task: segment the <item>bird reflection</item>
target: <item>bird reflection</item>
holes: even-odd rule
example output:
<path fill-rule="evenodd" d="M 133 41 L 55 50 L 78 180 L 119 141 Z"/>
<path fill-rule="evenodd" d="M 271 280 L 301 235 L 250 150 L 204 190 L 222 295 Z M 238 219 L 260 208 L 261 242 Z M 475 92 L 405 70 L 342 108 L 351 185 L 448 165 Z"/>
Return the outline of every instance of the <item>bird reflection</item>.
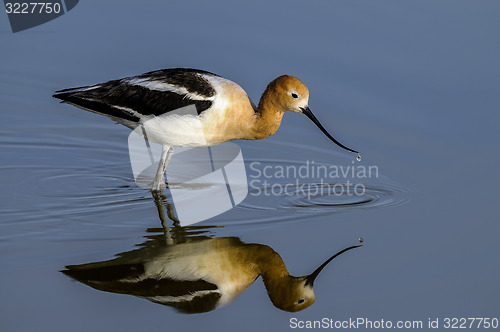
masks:
<path fill-rule="evenodd" d="M 163 234 L 147 236 L 148 240 L 135 250 L 118 254 L 117 258 L 106 261 L 66 266 L 66 270 L 60 271 L 74 279 L 98 290 L 141 297 L 153 302 L 173 307 L 184 313 L 198 313 L 211 311 L 229 303 L 249 287 L 261 275 L 271 301 L 277 308 L 292 312 L 300 311 L 310 306 L 315 300 L 313 285 L 315 279 L 327 264 L 339 255 L 360 245 L 352 246 L 344 249 L 332 256 L 312 273 L 301 277 L 295 277 L 290 275 L 280 255 L 267 245 L 242 242 L 238 237 L 213 237 L 201 234 L 207 233 L 207 227 L 177 227 L 168 242 Z"/>

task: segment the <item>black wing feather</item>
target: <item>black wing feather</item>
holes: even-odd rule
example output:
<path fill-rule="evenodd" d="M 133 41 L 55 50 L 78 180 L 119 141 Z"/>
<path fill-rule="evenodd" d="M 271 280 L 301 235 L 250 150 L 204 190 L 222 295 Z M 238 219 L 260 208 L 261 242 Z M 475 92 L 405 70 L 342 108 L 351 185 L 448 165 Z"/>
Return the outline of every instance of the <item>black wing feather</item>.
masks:
<path fill-rule="evenodd" d="M 188 281 L 177 280 L 169 278 L 148 278 L 138 281 L 131 277 L 143 268 L 140 264 L 129 264 L 122 266 L 112 266 L 86 269 L 82 269 L 77 266 L 68 266 L 66 270 L 62 270 L 61 272 L 82 283 L 102 291 L 145 297 L 164 296 L 182 296 L 200 291 L 217 290 L 216 285 L 201 279 L 199 280 Z M 134 266 L 132 274 L 130 270 L 132 265 Z"/>
<path fill-rule="evenodd" d="M 203 313 L 211 311 L 215 309 L 222 296 L 219 292 L 212 292 L 210 293 L 197 295 L 192 299 L 190 301 L 166 302 L 150 299 L 149 300 L 156 303 L 173 307 L 179 311 L 183 313 L 193 314 L 198 313 Z"/>
<path fill-rule="evenodd" d="M 201 79 L 198 74 L 202 74 L 220 77 L 220 76 L 203 70 L 184 68 L 175 68 L 173 69 L 165 69 L 149 72 L 135 77 L 138 78 L 149 78 L 171 84 L 185 87 L 190 93 L 195 93 L 207 97 L 215 96 L 216 92 L 207 80 Z"/>
<path fill-rule="evenodd" d="M 199 70 L 178 68 L 160 70 L 118 80 L 113 80 L 105 83 L 85 87 L 61 90 L 52 96 L 54 97 L 98 113 L 113 117 L 136 122 L 140 121 L 138 114 L 146 116 L 151 115 L 158 116 L 189 105 L 195 105 L 199 115 L 212 106 L 212 100 L 192 100 L 174 92 L 152 90 L 142 86 L 128 83 L 134 79 L 148 79 L 184 87 L 188 92 L 209 98 L 215 96 L 216 92 L 208 81 L 202 78 L 197 74 L 218 75 Z M 131 109 L 137 113 L 127 111 L 121 108 Z"/>

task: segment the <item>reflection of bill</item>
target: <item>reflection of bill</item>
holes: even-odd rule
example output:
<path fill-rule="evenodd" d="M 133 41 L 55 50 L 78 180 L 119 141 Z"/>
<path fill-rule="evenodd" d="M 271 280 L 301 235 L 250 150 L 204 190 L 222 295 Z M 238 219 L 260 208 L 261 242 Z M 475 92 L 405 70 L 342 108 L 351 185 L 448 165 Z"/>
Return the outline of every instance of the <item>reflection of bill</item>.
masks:
<path fill-rule="evenodd" d="M 177 148 L 171 160 L 166 169 L 167 180 L 174 205 L 181 225 L 188 225 L 208 219 L 229 210 L 243 201 L 248 193 L 247 178 L 243 158 L 239 146 L 233 143 L 224 143 L 213 147 L 197 148 Z M 129 136 L 129 151 L 132 169 L 136 183 L 141 187 L 151 189 L 155 178 L 163 147 L 150 141 L 154 141 L 154 133 L 149 133 L 147 123 L 136 128 Z M 173 112 L 183 115 L 196 111 L 195 107 L 185 107 Z M 173 116 L 171 111 L 168 116 Z"/>

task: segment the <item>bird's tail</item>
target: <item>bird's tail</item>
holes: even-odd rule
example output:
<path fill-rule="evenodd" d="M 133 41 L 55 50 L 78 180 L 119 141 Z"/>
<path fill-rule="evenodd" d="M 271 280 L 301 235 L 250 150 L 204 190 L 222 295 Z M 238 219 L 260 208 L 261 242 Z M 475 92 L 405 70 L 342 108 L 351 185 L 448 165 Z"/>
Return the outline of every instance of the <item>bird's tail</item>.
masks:
<path fill-rule="evenodd" d="M 132 110 L 125 107 L 114 105 L 106 98 L 109 88 L 98 84 L 96 85 L 72 88 L 56 91 L 53 97 L 61 100 L 61 102 L 68 103 L 87 111 L 107 116 L 118 122 L 130 127 L 135 127 L 140 120 L 139 114 Z"/>

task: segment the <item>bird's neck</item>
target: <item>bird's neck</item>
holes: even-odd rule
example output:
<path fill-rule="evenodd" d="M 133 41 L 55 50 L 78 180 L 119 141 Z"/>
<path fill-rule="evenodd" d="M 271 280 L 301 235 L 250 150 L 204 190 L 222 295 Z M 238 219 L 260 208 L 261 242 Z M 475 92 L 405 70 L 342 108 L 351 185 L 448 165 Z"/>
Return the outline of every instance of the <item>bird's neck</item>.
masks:
<path fill-rule="evenodd" d="M 259 245 L 253 244 L 250 245 L 255 247 L 251 249 L 253 249 L 252 260 L 257 267 L 259 273 L 262 277 L 265 285 L 269 292 L 272 289 L 284 279 L 288 278 L 289 274 L 285 265 L 280 255 L 268 246 Z"/>
<path fill-rule="evenodd" d="M 253 138 L 250 139 L 263 139 L 275 134 L 279 127 L 281 123 L 284 112 L 281 109 L 271 97 L 270 99 L 265 92 L 260 101 L 255 114 L 252 134 Z"/>
<path fill-rule="evenodd" d="M 288 271 L 280 255 L 270 248 L 266 246 L 266 248 L 261 250 L 255 261 L 257 264 L 269 297 L 270 299 L 277 308 L 282 308 L 287 299 L 290 295 L 290 293 L 293 288 L 294 283 L 298 278 L 291 276 Z"/>

